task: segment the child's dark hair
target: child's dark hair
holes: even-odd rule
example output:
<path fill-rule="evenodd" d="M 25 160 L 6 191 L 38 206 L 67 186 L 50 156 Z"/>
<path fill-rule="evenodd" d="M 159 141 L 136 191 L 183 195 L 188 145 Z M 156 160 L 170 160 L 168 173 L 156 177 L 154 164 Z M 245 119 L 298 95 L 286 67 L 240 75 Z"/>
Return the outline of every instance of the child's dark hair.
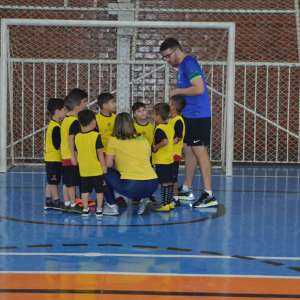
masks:
<path fill-rule="evenodd" d="M 153 112 L 154 111 L 156 115 L 160 115 L 163 120 L 167 120 L 168 116 L 169 118 L 170 110 L 170 106 L 166 103 L 160 103 L 156 104 L 153 108 Z"/>
<path fill-rule="evenodd" d="M 80 111 L 78 114 L 78 120 L 80 124 L 82 127 L 86 127 L 90 125 L 94 119 L 95 120 L 96 120 L 95 115 L 93 111 L 89 109 L 85 109 L 87 110 Z"/>
<path fill-rule="evenodd" d="M 182 51 L 182 49 L 180 43 L 174 38 L 167 38 L 160 46 L 160 52 L 167 50 L 167 49 L 174 50 L 178 48 Z"/>
<path fill-rule="evenodd" d="M 181 113 L 183 109 L 184 109 L 186 105 L 186 99 L 179 95 L 175 95 L 170 98 L 171 103 L 175 106 L 177 112 L 180 113 Z"/>
<path fill-rule="evenodd" d="M 142 107 L 146 108 L 145 104 L 141 102 L 136 102 L 132 107 L 132 112 L 134 113 L 139 109 Z"/>
<path fill-rule="evenodd" d="M 65 105 L 69 111 L 72 111 L 76 106 L 80 106 L 81 102 L 81 100 L 88 97 L 87 93 L 84 91 L 78 88 L 75 88 L 66 96 L 65 101 Z"/>
<path fill-rule="evenodd" d="M 99 106 L 102 110 L 103 107 L 103 104 L 107 104 L 110 100 L 116 98 L 110 93 L 101 93 L 98 97 L 98 98 L 97 102 Z"/>
<path fill-rule="evenodd" d="M 54 115 L 56 110 L 59 109 L 57 110 L 62 110 L 64 108 L 65 104 L 63 99 L 59 98 L 51 98 L 48 100 L 47 107 L 48 110 L 51 114 L 52 117 Z"/>

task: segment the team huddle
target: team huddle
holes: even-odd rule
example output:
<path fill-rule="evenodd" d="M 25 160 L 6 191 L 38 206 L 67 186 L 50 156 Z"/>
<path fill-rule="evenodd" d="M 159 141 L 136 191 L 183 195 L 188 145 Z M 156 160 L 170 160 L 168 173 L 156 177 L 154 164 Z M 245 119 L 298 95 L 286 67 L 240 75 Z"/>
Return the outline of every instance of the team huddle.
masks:
<path fill-rule="evenodd" d="M 102 210 L 104 196 L 107 192 L 105 175 L 107 171 L 107 165 L 104 155 L 111 156 L 111 149 L 114 149 L 114 139 L 123 139 L 122 135 L 115 134 L 119 129 L 129 131 L 126 127 L 132 127 L 132 136 L 125 136 L 130 140 L 136 139 L 148 144 L 150 151 L 147 169 L 152 168 L 146 177 L 133 178 L 134 180 L 153 179 L 157 178 L 161 185 L 162 203 L 152 211 L 169 211 L 180 205 L 178 194 L 178 173 L 185 130 L 185 126 L 181 113 L 186 104 L 185 98 L 177 95 L 171 98 L 169 104 L 165 103 L 156 104 L 153 109 L 153 119 L 157 123 L 156 127 L 146 120 L 147 116 L 146 106 L 141 102 L 137 102 L 133 105 L 132 110 L 136 123 L 129 114 L 122 122 L 116 123 L 116 101 L 113 95 L 109 93 L 100 93 L 97 101 L 102 113 L 97 114 L 86 108 L 88 95 L 82 90 L 74 88 L 64 100 L 59 98 L 50 98 L 48 102 L 48 109 L 52 116 L 46 133 L 45 150 L 45 159 L 47 174 L 46 201 L 43 209 L 55 209 L 74 214 L 90 215 L 90 207 L 97 205 L 95 216 L 118 214 L 118 210 L 111 208 L 117 204 L 121 206 L 127 205 L 121 194 L 114 203 L 107 203 Z M 140 204 L 139 214 L 148 214 L 152 206 L 158 204 L 152 194 L 145 199 L 133 199 L 133 203 Z M 62 176 L 64 202 L 60 202 L 58 187 Z M 95 204 L 89 197 L 89 193 L 95 188 L 97 200 Z M 80 197 L 76 197 L 76 185 L 80 191 Z M 156 175 L 150 164 L 156 165 Z M 121 175 L 123 173 L 121 164 L 119 163 Z M 119 116 L 127 114 L 122 112 Z"/>

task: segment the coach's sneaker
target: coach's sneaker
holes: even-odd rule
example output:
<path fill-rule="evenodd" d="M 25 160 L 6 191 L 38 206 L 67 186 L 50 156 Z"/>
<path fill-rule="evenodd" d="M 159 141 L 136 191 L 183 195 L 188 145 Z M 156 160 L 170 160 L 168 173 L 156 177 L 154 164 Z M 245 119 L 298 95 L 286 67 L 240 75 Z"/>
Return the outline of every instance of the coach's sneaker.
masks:
<path fill-rule="evenodd" d="M 179 198 L 183 199 L 184 200 L 194 200 L 195 198 L 193 194 L 193 190 L 190 186 L 188 189 L 189 190 L 182 190 L 183 186 L 181 186 L 178 190 L 178 194 Z"/>
<path fill-rule="evenodd" d="M 132 201 L 132 205 L 138 205 L 139 204 L 141 200 L 139 199 L 133 199 Z"/>
<path fill-rule="evenodd" d="M 68 214 L 82 214 L 83 212 L 83 207 L 80 207 L 77 203 L 73 208 L 70 204 L 70 208 L 68 210 Z"/>
<path fill-rule="evenodd" d="M 159 203 L 156 201 L 154 196 L 150 196 L 149 198 L 153 205 L 157 205 Z"/>
<path fill-rule="evenodd" d="M 174 210 L 175 208 L 175 206 L 173 202 L 169 203 L 168 205 L 170 209 L 170 210 Z"/>
<path fill-rule="evenodd" d="M 150 210 L 151 212 L 152 203 L 150 199 L 148 198 L 145 198 L 141 199 L 141 200 L 139 204 L 138 214 L 141 215 L 145 215 L 149 214 Z"/>
<path fill-rule="evenodd" d="M 103 214 L 102 209 L 103 208 L 98 209 L 98 207 L 95 212 L 96 217 L 102 217 Z"/>
<path fill-rule="evenodd" d="M 116 205 L 112 205 L 106 204 L 103 209 L 103 215 L 119 215 L 119 210 L 117 205 L 115 204 Z"/>
<path fill-rule="evenodd" d="M 170 208 L 168 204 L 164 205 L 161 204 L 159 207 L 151 209 L 153 210 L 151 211 L 160 212 L 169 212 L 170 210 Z"/>
<path fill-rule="evenodd" d="M 202 208 L 206 207 L 215 206 L 219 203 L 218 202 L 215 195 L 213 193 L 211 196 L 206 192 L 204 191 L 201 196 L 192 206 L 195 208 L 202 207 Z"/>
<path fill-rule="evenodd" d="M 53 209 L 53 205 L 54 205 L 52 201 L 48 201 L 50 202 L 45 202 L 44 205 L 44 210 L 48 210 Z"/>
<path fill-rule="evenodd" d="M 82 213 L 82 217 L 87 217 L 91 215 L 91 213 L 89 207 L 88 209 L 83 209 Z"/>

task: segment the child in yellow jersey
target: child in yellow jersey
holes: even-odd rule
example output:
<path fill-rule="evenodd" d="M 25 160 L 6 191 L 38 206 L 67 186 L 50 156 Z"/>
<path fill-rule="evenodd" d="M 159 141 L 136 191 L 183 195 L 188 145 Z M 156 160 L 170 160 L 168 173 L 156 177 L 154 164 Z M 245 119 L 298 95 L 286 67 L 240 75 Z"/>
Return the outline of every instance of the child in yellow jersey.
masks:
<path fill-rule="evenodd" d="M 174 166 L 173 153 L 174 133 L 174 128 L 166 121 L 169 115 L 170 111 L 170 106 L 166 103 L 159 103 L 154 106 L 153 111 L 153 117 L 155 122 L 159 124 L 157 126 L 155 129 L 154 139 L 154 143 L 152 147 L 152 163 L 156 165 L 156 171 L 158 178 L 159 182 L 161 186 L 162 204 L 158 207 L 151 210 L 161 212 L 169 211 L 175 208 L 173 201 L 174 188 L 173 184 L 174 180 Z"/>
<path fill-rule="evenodd" d="M 174 160 L 174 204 L 179 207 L 180 203 L 178 193 L 178 181 L 179 165 L 181 158 L 183 145 L 183 141 L 185 134 L 185 124 L 181 114 L 186 105 L 186 99 L 179 95 L 174 95 L 176 96 L 171 97 L 169 102 L 170 110 L 170 118 L 168 122 L 171 126 L 172 125 L 175 131 L 174 148 L 173 156 Z"/>
<path fill-rule="evenodd" d="M 114 125 L 114 124 L 116 117 L 115 113 L 116 111 L 116 101 L 113 95 L 109 93 L 102 93 L 98 96 L 98 100 L 97 102 L 101 110 L 101 112 L 96 115 L 97 129 L 101 136 L 102 143 L 104 147 L 103 148 L 102 150 L 105 156 L 108 141 L 113 131 Z"/>
<path fill-rule="evenodd" d="M 87 93 L 82 90 L 78 89 L 73 89 L 65 99 L 65 105 L 69 111 L 69 113 L 65 118 L 62 123 L 61 128 L 61 145 L 62 161 L 64 176 L 63 180 L 64 186 L 65 211 L 71 214 L 78 213 L 82 213 L 83 208 L 76 204 L 76 186 L 80 186 L 81 182 L 77 160 L 75 154 L 74 147 L 74 143 L 75 137 L 80 131 L 80 126 L 77 117 L 78 113 L 86 108 L 87 102 Z"/>
<path fill-rule="evenodd" d="M 51 120 L 48 126 L 46 134 L 45 147 L 45 160 L 47 175 L 46 197 L 46 201 L 44 205 L 44 210 L 53 209 L 61 210 L 64 208 L 64 204 L 60 202 L 58 187 L 61 179 L 62 163 L 62 159 L 60 149 L 61 140 L 60 133 L 61 129 L 60 120 L 65 118 L 66 114 L 66 108 L 63 99 L 57 98 L 50 98 L 48 101 L 47 108 L 51 115 Z M 52 196 L 54 201 L 52 203 Z"/>
<path fill-rule="evenodd" d="M 104 175 L 107 171 L 102 150 L 103 146 L 100 134 L 94 131 L 96 127 L 96 119 L 93 111 L 89 109 L 79 112 L 78 117 L 79 123 L 83 128 L 82 132 L 78 133 L 75 138 L 75 152 L 77 157 L 81 179 L 81 187 L 83 207 L 83 212 L 82 216 L 90 216 L 90 210 L 88 204 L 89 193 L 95 188 L 97 201 L 97 207 L 96 216 L 102 216 L 102 207 L 104 194 L 102 193 L 106 192 L 106 184 Z"/>

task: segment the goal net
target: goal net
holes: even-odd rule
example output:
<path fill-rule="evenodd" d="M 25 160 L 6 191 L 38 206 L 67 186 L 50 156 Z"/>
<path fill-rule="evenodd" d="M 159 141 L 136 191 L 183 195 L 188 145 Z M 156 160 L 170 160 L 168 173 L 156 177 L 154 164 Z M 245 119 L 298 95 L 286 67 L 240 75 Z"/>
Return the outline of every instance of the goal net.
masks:
<path fill-rule="evenodd" d="M 135 101 L 142 101 L 147 105 L 149 122 L 153 122 L 152 109 L 155 104 L 169 100 L 169 91 L 176 88 L 177 69 L 172 68 L 163 60 L 159 50 L 160 45 L 167 37 L 173 37 L 179 40 L 185 54 L 195 57 L 199 62 L 205 75 L 211 103 L 212 117 L 211 143 L 209 149 L 210 158 L 214 166 L 226 166 L 226 174 L 230 175 L 232 164 L 234 72 L 234 38 L 235 28 L 233 23 L 167 22 L 139 22 L 50 20 L 2 19 L 1 30 L 1 61 L 2 65 L 1 88 L 1 172 L 5 172 L 8 167 L 14 165 L 34 165 L 43 164 L 45 135 L 50 116 L 46 108 L 48 98 L 53 97 L 64 98 L 71 89 L 78 87 L 88 92 L 88 107 L 98 113 L 100 108 L 95 103 L 100 92 L 110 92 L 116 96 L 117 104 L 117 112 L 125 111 L 130 112 L 130 108 Z M 231 110 L 232 114 L 227 113 Z"/>

